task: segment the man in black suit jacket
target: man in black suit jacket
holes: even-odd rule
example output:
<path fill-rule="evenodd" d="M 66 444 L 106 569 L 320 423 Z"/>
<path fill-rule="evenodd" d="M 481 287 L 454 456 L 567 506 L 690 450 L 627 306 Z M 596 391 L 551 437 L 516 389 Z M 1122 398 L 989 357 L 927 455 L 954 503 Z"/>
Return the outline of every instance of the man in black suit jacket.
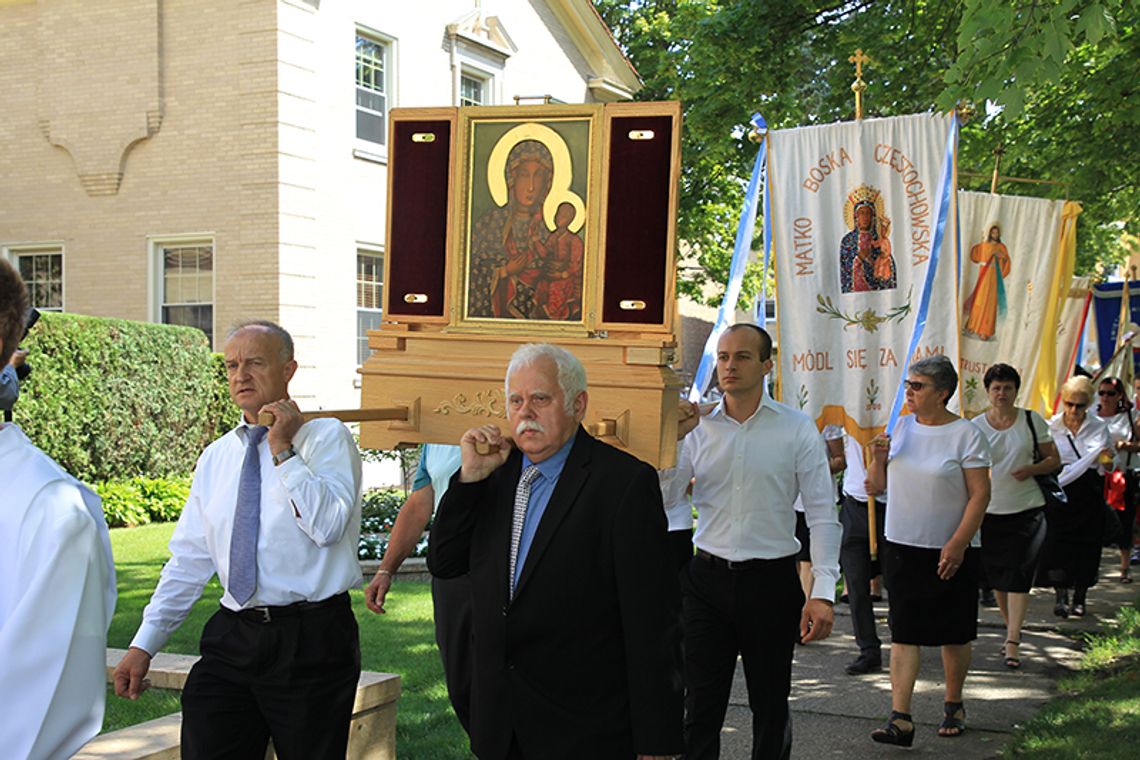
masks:
<path fill-rule="evenodd" d="M 671 757 L 683 752 L 678 580 L 667 542 L 666 526 L 657 476 L 652 467 L 588 435 L 580 426 L 587 407 L 585 371 L 567 350 L 547 344 L 529 344 L 516 351 L 507 370 L 508 422 L 513 433 L 513 445 L 494 424 L 466 431 L 461 440 L 462 463 L 441 503 L 430 535 L 428 565 L 434 576 L 447 578 L 470 572 L 474 612 L 474 661 L 471 722 L 472 749 L 482 759 Z"/>

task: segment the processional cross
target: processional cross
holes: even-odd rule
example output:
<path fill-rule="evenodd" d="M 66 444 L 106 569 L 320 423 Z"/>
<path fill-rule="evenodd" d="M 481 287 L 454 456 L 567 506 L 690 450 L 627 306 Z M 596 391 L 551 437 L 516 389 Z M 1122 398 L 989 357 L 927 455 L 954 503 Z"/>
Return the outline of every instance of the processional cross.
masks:
<path fill-rule="evenodd" d="M 854 55 L 848 58 L 849 62 L 854 63 L 856 67 L 856 78 L 850 87 L 855 94 L 855 118 L 858 120 L 863 118 L 863 109 L 862 98 L 864 91 L 868 88 L 862 77 L 862 64 L 870 62 L 871 59 L 863 53 L 862 48 L 856 50 Z"/>

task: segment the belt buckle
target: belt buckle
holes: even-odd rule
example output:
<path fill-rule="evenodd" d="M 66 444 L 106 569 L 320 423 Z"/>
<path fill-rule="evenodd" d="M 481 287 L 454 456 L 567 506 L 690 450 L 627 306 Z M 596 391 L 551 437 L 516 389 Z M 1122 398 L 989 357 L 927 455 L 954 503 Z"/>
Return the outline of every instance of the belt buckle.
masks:
<path fill-rule="evenodd" d="M 740 569 L 743 564 L 742 562 L 725 559 L 726 566 L 730 571 L 734 571 Z"/>
<path fill-rule="evenodd" d="M 251 611 L 261 614 L 261 619 L 259 622 L 263 624 L 268 624 L 272 622 L 272 618 L 270 612 L 270 608 L 267 606 L 260 606 L 258 607 L 250 608 Z"/>

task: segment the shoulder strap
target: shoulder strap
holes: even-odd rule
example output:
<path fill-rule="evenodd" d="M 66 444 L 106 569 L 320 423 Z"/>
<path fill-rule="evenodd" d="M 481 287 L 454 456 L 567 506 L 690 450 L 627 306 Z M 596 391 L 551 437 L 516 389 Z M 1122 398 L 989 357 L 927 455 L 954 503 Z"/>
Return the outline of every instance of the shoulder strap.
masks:
<path fill-rule="evenodd" d="M 1077 459 L 1081 459 L 1081 455 L 1075 444 L 1074 439 L 1070 433 L 1066 433 L 1066 436 L 1075 455 Z"/>
<path fill-rule="evenodd" d="M 1038 439 L 1033 424 L 1030 410 L 1026 408 L 1025 413 L 1026 421 L 1031 433 L 1033 444 L 1033 462 L 1036 463 L 1042 460 L 1043 456 L 1040 451 L 1038 443 Z"/>

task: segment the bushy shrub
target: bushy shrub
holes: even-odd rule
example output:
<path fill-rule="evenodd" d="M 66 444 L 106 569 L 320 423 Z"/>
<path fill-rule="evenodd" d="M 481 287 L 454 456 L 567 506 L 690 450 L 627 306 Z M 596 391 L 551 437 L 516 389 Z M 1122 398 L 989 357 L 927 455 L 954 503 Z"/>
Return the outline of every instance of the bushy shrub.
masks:
<path fill-rule="evenodd" d="M 361 535 L 358 550 L 358 557 L 362 560 L 380 560 L 387 550 L 390 534 L 400 508 L 406 499 L 401 489 L 374 489 L 364 494 L 362 506 Z M 425 536 L 418 544 L 410 556 L 421 557 L 426 556 L 427 540 Z"/>
<path fill-rule="evenodd" d="M 136 484 L 131 481 L 109 481 L 96 484 L 95 489 L 101 498 L 105 518 L 109 527 L 133 527 L 150 523 L 151 518 L 141 498 Z"/>
<path fill-rule="evenodd" d="M 405 500 L 401 491 L 397 489 L 374 489 L 364 494 L 362 505 L 361 533 L 389 533 L 394 525 L 399 510 Z"/>
<path fill-rule="evenodd" d="M 15 419 L 32 441 L 77 478 L 90 482 L 138 476 L 161 477 L 190 473 L 201 450 L 222 431 L 236 423 L 238 413 L 229 400 L 221 358 L 212 354 L 201 331 L 192 328 L 46 312 L 25 342 L 34 371 L 21 386 L 20 399 L 15 408 Z"/>
<path fill-rule="evenodd" d="M 139 477 L 119 480 L 106 481 L 95 484 L 94 489 L 102 497 L 104 514 L 109 527 L 131 527 L 154 522 L 166 522 L 178 520 L 190 491 L 190 477 L 177 477 L 168 479 L 146 478 Z"/>

